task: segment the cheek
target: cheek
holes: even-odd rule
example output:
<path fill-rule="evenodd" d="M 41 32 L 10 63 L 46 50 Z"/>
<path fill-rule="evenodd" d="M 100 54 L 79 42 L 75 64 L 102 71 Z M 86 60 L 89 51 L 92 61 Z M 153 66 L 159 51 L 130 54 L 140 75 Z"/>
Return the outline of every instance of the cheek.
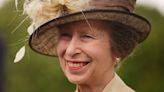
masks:
<path fill-rule="evenodd" d="M 57 48 L 56 46 L 57 52 L 57 54 L 61 68 L 64 72 L 65 69 L 65 67 L 64 58 L 63 58 L 66 48 L 66 43 L 61 41 L 57 43 Z"/>
<path fill-rule="evenodd" d="M 57 54 L 59 58 L 61 58 L 66 50 L 67 44 L 67 43 L 63 41 L 59 41 L 57 44 L 56 50 L 57 48 Z"/>
<path fill-rule="evenodd" d="M 85 47 L 84 46 L 86 53 L 94 60 L 92 61 L 96 61 L 96 63 L 102 64 L 102 62 L 104 62 L 109 61 L 106 63 L 112 63 L 113 61 L 114 55 L 113 55 L 111 50 L 110 47 L 109 43 L 107 42 L 103 44 L 102 43 L 100 44 L 89 45 Z"/>

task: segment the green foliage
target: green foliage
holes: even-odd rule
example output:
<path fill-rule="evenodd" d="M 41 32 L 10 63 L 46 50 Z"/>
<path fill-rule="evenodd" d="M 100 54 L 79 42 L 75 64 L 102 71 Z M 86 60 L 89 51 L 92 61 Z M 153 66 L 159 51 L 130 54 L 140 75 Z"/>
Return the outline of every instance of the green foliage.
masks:
<path fill-rule="evenodd" d="M 164 17 L 160 15 L 160 13 L 154 10 L 149 9 L 142 7 L 138 7 L 136 12 L 141 15 L 145 16 L 150 22 L 152 25 L 152 30 L 148 38 L 143 43 L 138 46 L 133 54 L 124 62 L 122 66 L 118 72 L 127 83 L 128 84 L 138 92 L 162 92 L 164 91 L 163 84 L 164 86 L 164 81 L 163 76 L 164 78 L 164 71 L 163 73 L 164 67 L 164 57 L 163 51 L 164 53 L 164 42 L 162 36 L 163 38 L 164 30 L 163 23 L 164 25 Z"/>
<path fill-rule="evenodd" d="M 6 88 L 7 92 L 63 92 L 74 92 L 75 86 L 69 83 L 65 77 L 64 77 L 63 73 L 60 68 L 57 58 L 40 55 L 32 51 L 28 46 L 28 41 L 23 41 L 28 39 L 26 30 L 29 25 L 29 21 L 24 22 L 15 32 L 11 33 L 21 22 L 25 18 L 22 14 L 22 12 L 16 12 L 13 1 L 0 10 L 0 34 L 4 35 L 6 39 L 8 47 L 8 50 L 6 66 Z M 164 48 L 164 43 L 163 39 L 164 29 L 163 25 L 164 23 L 164 17 L 160 15 L 157 11 L 149 9 L 142 7 L 137 7 L 137 13 L 144 16 L 149 19 L 152 24 L 152 31 L 150 35 L 147 40 L 138 46 L 133 54 L 127 58 L 120 68 L 118 72 L 125 82 L 134 89 L 138 92 L 164 92 L 163 84 L 164 86 L 164 71 L 163 73 L 164 67 L 164 60 L 163 56 Z M 13 63 L 14 57 L 16 53 L 25 43 L 26 45 L 26 55 L 24 59 L 20 62 L 16 64 Z"/>

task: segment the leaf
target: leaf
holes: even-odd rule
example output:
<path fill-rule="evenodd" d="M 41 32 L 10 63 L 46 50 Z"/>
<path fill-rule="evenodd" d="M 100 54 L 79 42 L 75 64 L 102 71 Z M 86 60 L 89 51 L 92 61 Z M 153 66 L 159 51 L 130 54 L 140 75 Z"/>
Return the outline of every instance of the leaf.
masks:
<path fill-rule="evenodd" d="M 25 46 L 23 46 L 16 54 L 14 61 L 14 63 L 16 63 L 20 61 L 21 59 L 22 61 L 23 56 L 24 58 L 25 52 Z"/>

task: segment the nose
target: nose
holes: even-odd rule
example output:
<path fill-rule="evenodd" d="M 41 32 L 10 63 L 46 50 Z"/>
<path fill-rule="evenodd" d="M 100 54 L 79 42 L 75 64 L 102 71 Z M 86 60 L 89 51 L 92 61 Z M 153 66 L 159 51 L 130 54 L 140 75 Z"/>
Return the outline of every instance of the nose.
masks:
<path fill-rule="evenodd" d="M 65 54 L 67 57 L 71 57 L 71 58 L 76 56 L 81 53 L 80 44 L 80 42 L 76 39 L 78 38 L 73 37 L 68 44 L 66 50 Z"/>

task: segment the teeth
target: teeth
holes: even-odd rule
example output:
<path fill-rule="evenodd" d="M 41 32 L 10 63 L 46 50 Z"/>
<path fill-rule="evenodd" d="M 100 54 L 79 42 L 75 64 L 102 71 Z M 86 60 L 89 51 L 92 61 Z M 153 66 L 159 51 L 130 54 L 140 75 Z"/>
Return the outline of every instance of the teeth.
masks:
<path fill-rule="evenodd" d="M 82 63 L 78 63 L 68 62 L 68 66 L 73 67 L 81 67 L 85 65 Z"/>

